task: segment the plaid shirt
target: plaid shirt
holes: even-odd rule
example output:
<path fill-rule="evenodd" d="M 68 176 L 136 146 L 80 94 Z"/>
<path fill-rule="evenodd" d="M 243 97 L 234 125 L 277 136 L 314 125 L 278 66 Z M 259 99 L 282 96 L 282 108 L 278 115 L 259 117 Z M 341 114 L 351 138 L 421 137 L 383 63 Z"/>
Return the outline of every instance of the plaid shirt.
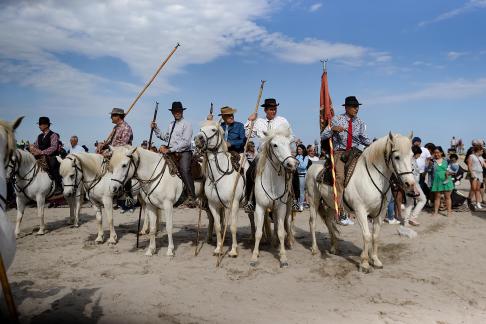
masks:
<path fill-rule="evenodd" d="M 108 144 L 109 144 L 115 147 L 118 146 L 128 145 L 132 145 L 133 137 L 133 133 L 131 127 L 124 121 L 120 124 L 115 126 L 114 128 L 115 132 L 111 140 Z"/>
<path fill-rule="evenodd" d="M 332 136 L 335 150 L 345 150 L 347 142 L 348 134 L 347 129 L 348 131 L 349 122 L 350 118 L 349 118 L 346 113 L 334 116 L 331 122 L 331 126 L 339 126 L 344 127 L 345 131 L 338 133 L 332 132 L 330 124 L 325 128 L 321 135 L 322 140 L 327 140 Z M 356 148 L 360 145 L 369 146 L 372 142 L 368 137 L 366 131 L 366 124 L 357 116 L 352 119 L 352 147 Z"/>
<path fill-rule="evenodd" d="M 50 146 L 46 149 L 41 151 L 41 155 L 45 155 L 48 156 L 55 152 L 59 149 L 59 137 L 57 133 L 53 132 L 52 133 L 50 139 Z M 39 148 L 40 150 L 38 141 L 36 140 L 34 144 L 34 148 L 35 146 L 38 150 Z M 48 132 L 44 133 L 44 137 L 48 134 L 49 130 Z"/>

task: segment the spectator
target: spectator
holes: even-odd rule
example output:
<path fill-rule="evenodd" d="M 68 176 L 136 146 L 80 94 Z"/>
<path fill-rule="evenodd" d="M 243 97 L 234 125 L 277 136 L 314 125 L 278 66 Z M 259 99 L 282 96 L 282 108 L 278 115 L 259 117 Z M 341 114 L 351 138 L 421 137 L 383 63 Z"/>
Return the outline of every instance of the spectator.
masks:
<path fill-rule="evenodd" d="M 312 145 L 308 145 L 307 148 L 307 152 L 309 160 L 313 162 L 319 161 L 319 157 L 316 156 L 316 151 L 315 146 Z"/>
<path fill-rule="evenodd" d="M 446 175 L 446 179 L 445 182 L 450 181 L 452 180 L 451 176 L 454 176 L 459 170 L 458 158 L 457 154 L 453 153 L 454 154 L 450 154 L 448 163 L 448 167 Z"/>
<path fill-rule="evenodd" d="M 477 209 L 481 209 L 483 208 L 481 204 L 482 200 L 480 186 L 484 183 L 483 168 L 486 167 L 486 163 L 483 157 L 484 149 L 480 146 L 473 146 L 472 154 L 470 154 L 468 158 L 467 163 L 469 170 L 471 185 L 471 191 L 470 198 L 475 198 L 476 205 L 472 205 Z"/>
<path fill-rule="evenodd" d="M 141 143 L 141 147 L 144 149 L 148 149 L 148 142 L 149 141 L 145 140 Z"/>
<path fill-rule="evenodd" d="M 419 224 L 417 220 L 418 216 L 427 202 L 427 199 L 420 185 L 416 185 L 414 189 L 418 192 L 418 196 L 414 198 L 416 203 L 411 212 L 410 217 L 409 224 L 414 226 L 418 226 Z M 421 157 L 422 153 L 422 149 L 417 146 L 413 146 L 412 149 L 413 156 L 412 161 L 412 170 L 416 183 L 418 184 L 420 180 L 420 170 L 417 164 L 417 160 Z"/>
<path fill-rule="evenodd" d="M 71 148 L 69 151 L 69 153 L 78 153 L 85 152 L 85 149 L 79 145 L 78 144 L 78 138 L 76 135 L 72 135 L 70 139 Z"/>
<path fill-rule="evenodd" d="M 442 149 L 440 146 L 436 146 L 433 152 L 434 161 L 431 163 L 432 175 L 432 186 L 431 190 L 434 195 L 434 216 L 438 215 L 438 212 L 440 204 L 441 195 L 444 194 L 447 211 L 447 216 L 451 216 L 452 211 L 451 196 L 451 192 L 454 187 L 452 181 L 444 183 L 446 176 L 448 165 L 447 161 L 444 158 L 444 154 Z"/>
<path fill-rule="evenodd" d="M 427 172 L 426 174 L 425 170 L 429 163 L 431 159 L 431 155 L 429 151 L 425 147 L 421 147 L 421 143 L 422 143 L 421 139 L 418 137 L 414 137 L 412 141 L 412 145 L 415 147 L 419 147 L 421 150 L 421 154 L 419 158 L 416 161 L 418 168 L 419 173 L 420 175 L 419 180 L 419 184 L 422 190 L 426 197 L 429 197 L 430 193 L 429 187 L 427 186 L 426 182 L 426 178 Z"/>
<path fill-rule="evenodd" d="M 80 146 L 83 148 L 86 153 L 90 152 L 89 151 L 88 147 L 85 145 Z"/>
<path fill-rule="evenodd" d="M 299 181 L 299 191 L 300 193 L 298 201 L 299 210 L 301 213 L 304 209 L 305 193 L 305 178 L 307 171 L 307 169 L 310 165 L 310 161 L 305 147 L 302 143 L 297 146 L 297 153 L 296 158 L 299 163 L 297 170 Z"/>

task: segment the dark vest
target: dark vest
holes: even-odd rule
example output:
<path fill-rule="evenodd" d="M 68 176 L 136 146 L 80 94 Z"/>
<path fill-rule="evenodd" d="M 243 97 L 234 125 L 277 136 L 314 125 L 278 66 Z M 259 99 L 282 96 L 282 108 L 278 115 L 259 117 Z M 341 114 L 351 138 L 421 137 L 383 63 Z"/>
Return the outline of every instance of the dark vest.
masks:
<path fill-rule="evenodd" d="M 40 150 L 44 150 L 50 147 L 51 145 L 51 136 L 55 133 L 50 130 L 44 137 L 44 134 L 43 133 L 39 134 L 37 141 L 38 145 Z M 50 156 L 55 156 L 59 154 L 59 152 L 57 148 Z"/>

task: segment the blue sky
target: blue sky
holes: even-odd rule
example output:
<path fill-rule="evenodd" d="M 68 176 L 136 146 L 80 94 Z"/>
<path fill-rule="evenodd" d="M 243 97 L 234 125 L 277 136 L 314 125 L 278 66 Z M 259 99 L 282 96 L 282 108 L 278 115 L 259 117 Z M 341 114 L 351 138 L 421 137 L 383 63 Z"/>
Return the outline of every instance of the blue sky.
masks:
<path fill-rule="evenodd" d="M 41 0 L 36 2 L 8 1 L 0 3 L 0 118 L 9 120 L 23 114 L 27 117 L 18 132 L 18 138 L 34 140 L 38 132 L 36 122 L 39 116 L 48 115 L 65 143 L 73 133 L 91 148 L 94 141 L 105 138 L 112 126 L 108 117 L 112 107 L 127 107 L 156 68 L 177 42 L 183 44 L 154 83 L 127 118 L 134 130 L 136 145 L 149 136 L 148 126 L 156 100 L 160 102 L 159 123 L 164 126 L 172 118 L 167 109 L 173 100 L 181 100 L 187 108 L 185 117 L 192 122 L 195 131 L 207 114 L 211 101 L 217 108 L 228 104 L 238 109 L 237 120 L 244 121 L 254 108 L 261 78 L 267 81 L 263 97 L 275 97 L 280 103 L 279 114 L 288 118 L 296 135 L 309 143 L 318 137 L 318 118 L 321 59 L 328 58 L 329 84 L 336 111 L 342 112 L 340 105 L 348 95 L 356 95 L 363 105 L 359 115 L 367 122 L 370 137 L 382 137 L 389 131 L 407 134 L 412 130 L 425 141 L 447 146 L 451 136 L 461 137 L 468 143 L 474 138 L 485 138 L 486 66 L 486 0 L 326 1 L 249 0 L 245 1 L 71 1 Z"/>

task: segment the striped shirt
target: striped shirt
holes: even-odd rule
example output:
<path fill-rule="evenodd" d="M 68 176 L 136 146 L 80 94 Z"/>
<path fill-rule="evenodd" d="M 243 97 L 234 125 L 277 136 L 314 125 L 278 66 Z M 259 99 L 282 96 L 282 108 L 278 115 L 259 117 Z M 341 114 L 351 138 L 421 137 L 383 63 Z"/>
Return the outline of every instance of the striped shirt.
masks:
<path fill-rule="evenodd" d="M 119 124 L 114 127 L 115 134 L 113 135 L 112 140 L 108 143 L 106 144 L 109 144 L 115 147 L 118 146 L 128 145 L 132 145 L 133 137 L 133 133 L 131 128 L 124 120 L 123 122 Z"/>
<path fill-rule="evenodd" d="M 321 139 L 326 140 L 332 137 L 333 138 L 334 150 L 345 150 L 347 142 L 348 134 L 348 129 L 350 117 L 344 113 L 333 117 L 331 124 L 327 126 L 321 134 Z M 366 131 L 366 125 L 359 117 L 355 116 L 352 120 L 352 147 L 357 149 L 360 145 L 369 146 L 372 142 L 368 137 Z M 335 126 L 342 126 L 345 130 L 339 133 L 333 132 L 330 125 Z"/>

